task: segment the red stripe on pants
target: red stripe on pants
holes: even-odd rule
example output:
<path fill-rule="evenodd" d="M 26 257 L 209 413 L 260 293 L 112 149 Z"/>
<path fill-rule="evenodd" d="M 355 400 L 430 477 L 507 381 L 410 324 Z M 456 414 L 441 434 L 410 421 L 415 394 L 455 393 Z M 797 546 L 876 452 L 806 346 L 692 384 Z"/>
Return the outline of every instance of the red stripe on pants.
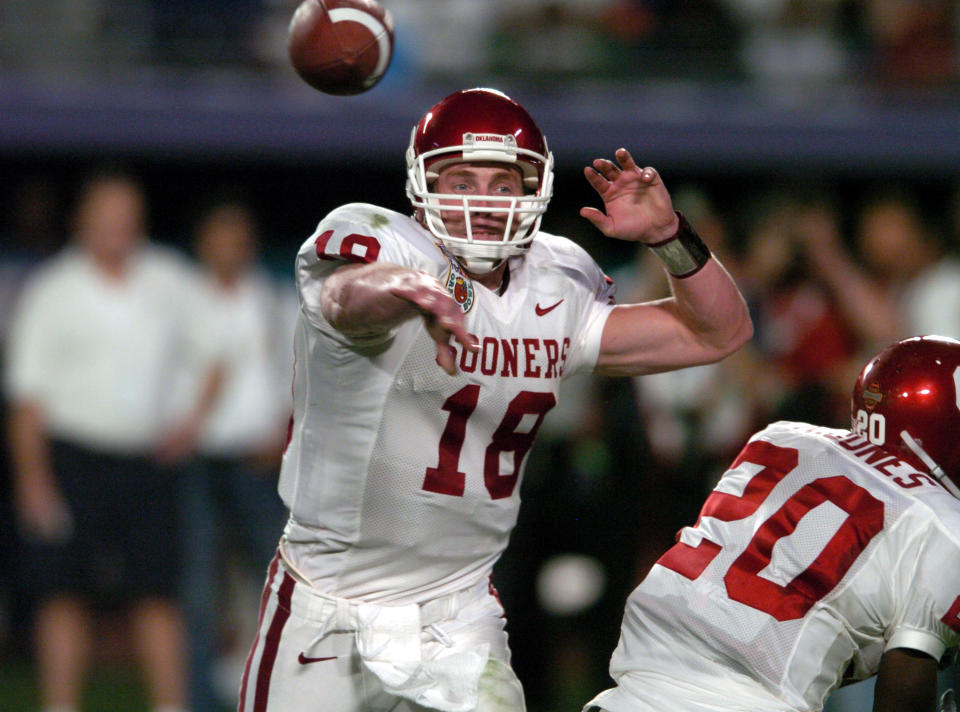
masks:
<path fill-rule="evenodd" d="M 246 693 L 251 664 L 259 643 L 260 637 L 260 631 L 262 627 L 266 606 L 270 595 L 271 589 L 272 581 L 277 571 L 279 563 L 279 551 L 274 557 L 269 567 L 265 585 L 262 593 L 258 617 L 257 634 L 253 643 L 244 668 L 241 685 L 239 705 L 238 712 L 243 712 L 246 708 Z"/>
<path fill-rule="evenodd" d="M 283 628 L 290 615 L 291 595 L 296 581 L 285 572 L 278 594 L 278 607 L 267 633 L 258 671 L 253 712 L 266 712 L 270 681 L 279 646 Z"/>

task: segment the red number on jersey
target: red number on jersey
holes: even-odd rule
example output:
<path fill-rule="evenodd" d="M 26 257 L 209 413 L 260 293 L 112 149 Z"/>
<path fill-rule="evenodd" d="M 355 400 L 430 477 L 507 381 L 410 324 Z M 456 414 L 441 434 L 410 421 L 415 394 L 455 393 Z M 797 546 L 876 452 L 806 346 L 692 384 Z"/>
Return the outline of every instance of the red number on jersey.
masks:
<path fill-rule="evenodd" d="M 818 479 L 806 485 L 790 497 L 784 505 L 761 526 L 746 549 L 733 563 L 724 578 L 729 598 L 770 614 L 779 621 L 793 620 L 803 617 L 809 609 L 835 587 L 873 537 L 883 529 L 884 508 L 882 502 L 871 495 L 867 490 L 844 477 L 838 476 Z M 792 533 L 806 513 L 828 500 L 848 514 L 847 518 L 811 564 L 784 587 L 757 574 L 770 563 L 774 546 L 779 539 Z"/>
<path fill-rule="evenodd" d="M 486 450 L 484 461 L 484 481 L 487 489 L 493 499 L 509 497 L 514 490 L 522 463 L 533 442 L 546 414 L 556 403 L 555 396 L 551 393 L 544 393 L 521 391 L 510 403 L 502 421 L 492 436 L 492 441 Z M 513 452 L 513 466 L 510 474 L 505 475 L 500 472 L 500 455 L 509 452 Z M 527 431 L 517 431 L 517 427 L 526 415 L 536 416 L 536 420 Z"/>
<path fill-rule="evenodd" d="M 552 393 L 522 391 L 511 401 L 501 422 L 493 434 L 484 456 L 484 483 L 492 499 L 508 498 L 514 491 L 523 461 L 533 442 L 546 414 L 557 403 Z M 454 496 L 464 496 L 466 474 L 458 469 L 468 420 L 476 408 L 480 392 L 480 385 L 472 384 L 459 390 L 447 399 L 442 408 L 450 413 L 439 445 L 438 466 L 426 468 L 422 490 Z M 509 474 L 500 473 L 501 453 L 513 453 L 513 467 Z M 516 430 L 526 415 L 536 416 L 534 423 L 525 431 Z"/>
<path fill-rule="evenodd" d="M 954 601 L 949 610 L 941 620 L 949 627 L 956 632 L 960 634 L 960 595 Z"/>
<path fill-rule="evenodd" d="M 472 384 L 459 390 L 447 399 L 442 408 L 450 413 L 446 426 L 440 440 L 438 466 L 427 468 L 422 489 L 447 495 L 462 496 L 465 488 L 465 473 L 458 470 L 461 449 L 464 441 L 467 421 L 477 406 L 480 389 L 480 385 Z"/>
<path fill-rule="evenodd" d="M 704 504 L 695 527 L 703 517 L 708 516 L 724 521 L 735 521 L 752 515 L 777 484 L 798 465 L 798 453 L 796 449 L 780 447 L 758 439 L 747 444 L 730 467 L 734 470 L 746 461 L 763 467 L 746 485 L 742 496 L 719 492 L 711 492 Z M 721 550 L 721 546 L 703 537 L 697 548 L 679 542 L 662 556 L 657 562 L 691 579 L 697 578 Z"/>
<path fill-rule="evenodd" d="M 361 234 L 349 234 L 341 240 L 339 250 L 335 251 L 328 251 L 329 243 L 334 234 L 334 230 L 327 230 L 319 235 L 315 241 L 316 253 L 320 260 L 344 260 L 356 263 L 368 263 L 376 261 L 380 250 L 380 243 L 375 237 Z"/>
<path fill-rule="evenodd" d="M 843 477 L 822 477 L 803 486 L 760 526 L 743 552 L 731 565 L 724 576 L 725 587 L 730 598 L 768 614 L 781 621 L 798 619 L 836 586 L 871 540 L 883 527 L 884 505 L 862 487 Z M 712 516 L 724 521 L 734 521 L 751 515 L 772 490 L 797 464 L 797 450 L 755 440 L 744 448 L 733 467 L 745 461 L 760 465 L 764 468 L 747 483 L 742 497 L 714 492 L 705 504 L 700 517 Z M 770 564 L 774 547 L 780 539 L 793 533 L 805 515 L 814 508 L 828 500 L 849 515 L 808 567 L 784 586 L 758 575 Z M 696 579 L 723 548 L 705 537 L 697 548 L 679 542 L 656 562 L 690 579 Z"/>

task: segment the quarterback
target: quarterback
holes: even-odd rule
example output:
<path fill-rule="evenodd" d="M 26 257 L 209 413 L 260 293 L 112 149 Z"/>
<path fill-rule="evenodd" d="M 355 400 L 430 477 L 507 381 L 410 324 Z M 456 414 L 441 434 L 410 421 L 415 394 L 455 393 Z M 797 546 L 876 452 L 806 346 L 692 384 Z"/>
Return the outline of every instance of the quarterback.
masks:
<path fill-rule="evenodd" d="M 618 687 L 602 692 L 584 708 L 589 712 L 700 712 L 704 710 L 794 712 L 821 711 L 828 694 L 840 685 L 876 676 L 875 712 L 932 712 L 936 708 L 938 663 L 951 661 L 960 635 L 960 341 L 932 336 L 906 339 L 883 350 L 865 365 L 852 391 L 852 430 L 835 430 L 797 422 L 775 422 L 752 437 L 704 503 L 697 523 L 680 531 L 677 543 L 659 559 L 628 600 L 619 643 L 609 667 Z M 956 709 L 946 693 L 940 709 Z"/>
<path fill-rule="evenodd" d="M 632 376 L 720 360 L 740 347 L 753 333 L 745 303 L 728 274 L 674 207 L 656 170 L 638 166 L 625 148 L 585 169 L 606 210 L 583 208 L 580 213 L 607 236 L 650 244 L 672 276 L 673 297 L 651 304 L 615 305 L 613 284 L 584 250 L 568 239 L 538 230 L 552 193 L 553 159 L 538 125 L 518 103 L 494 89 L 455 92 L 435 105 L 414 126 L 407 155 L 407 191 L 414 213 L 406 216 L 368 204 L 347 204 L 329 213 L 300 248 L 295 269 L 301 307 L 295 342 L 294 412 L 278 490 L 291 513 L 265 586 L 258 634 L 252 645 L 241 686 L 241 712 L 352 712 L 363 710 L 523 711 L 523 691 L 510 667 L 504 615 L 489 579 L 516 521 L 524 461 L 545 416 L 555 404 L 561 380 L 580 371 Z"/>

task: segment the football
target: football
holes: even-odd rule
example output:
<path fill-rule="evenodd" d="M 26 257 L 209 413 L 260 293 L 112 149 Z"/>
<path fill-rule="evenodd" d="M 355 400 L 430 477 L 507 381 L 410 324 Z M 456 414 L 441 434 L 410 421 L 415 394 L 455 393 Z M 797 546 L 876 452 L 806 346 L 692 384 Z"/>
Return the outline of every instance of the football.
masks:
<path fill-rule="evenodd" d="M 352 95 L 367 91 L 379 82 L 388 68 L 393 53 L 393 22 L 389 12 L 374 0 L 303 0 L 292 16 L 288 31 L 288 51 L 291 63 L 299 76 L 313 88 L 332 95 Z"/>

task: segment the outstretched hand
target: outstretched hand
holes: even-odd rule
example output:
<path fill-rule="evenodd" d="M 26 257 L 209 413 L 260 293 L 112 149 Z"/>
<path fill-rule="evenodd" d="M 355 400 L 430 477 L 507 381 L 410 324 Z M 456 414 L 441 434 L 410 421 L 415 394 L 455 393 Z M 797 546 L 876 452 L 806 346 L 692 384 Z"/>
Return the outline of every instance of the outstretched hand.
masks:
<path fill-rule="evenodd" d="M 595 159 L 592 164 L 584 169 L 585 178 L 603 199 L 605 211 L 590 207 L 581 208 L 580 215 L 588 220 L 605 235 L 623 240 L 656 243 L 671 238 L 676 232 L 680 223 L 673 209 L 670 196 L 657 171 L 651 167 L 640 168 L 625 147 L 615 151 L 618 165 L 607 159 Z"/>
<path fill-rule="evenodd" d="M 451 336 L 466 349 L 475 353 L 478 349 L 476 339 L 467 332 L 465 315 L 452 297 L 430 276 L 423 273 L 421 279 L 405 280 L 390 289 L 392 294 L 409 302 L 423 317 L 427 331 L 436 344 L 436 362 L 447 374 L 456 375 L 456 351 L 450 344 Z"/>

